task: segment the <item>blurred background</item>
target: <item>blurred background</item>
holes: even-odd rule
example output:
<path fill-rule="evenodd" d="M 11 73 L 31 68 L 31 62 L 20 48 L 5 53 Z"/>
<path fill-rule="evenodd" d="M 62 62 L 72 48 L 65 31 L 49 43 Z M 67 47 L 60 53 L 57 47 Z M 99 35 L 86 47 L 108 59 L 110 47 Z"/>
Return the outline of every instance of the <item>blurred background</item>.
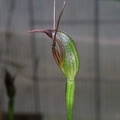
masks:
<path fill-rule="evenodd" d="M 55 62 L 53 58 L 51 49 L 52 47 L 52 40 L 48 38 L 45 34 L 39 33 L 32 34 L 27 31 L 33 29 L 38 29 L 52 28 L 53 24 L 53 0 L 0 0 L 0 120 L 7 120 L 8 98 L 6 93 L 5 84 L 4 69 L 7 69 L 12 76 L 16 76 L 15 79 L 16 94 L 14 100 L 15 120 L 66 120 L 66 111 L 64 94 L 65 90 L 65 84 L 66 80 L 59 69 Z M 66 6 L 61 20 L 59 29 L 60 29 L 66 32 L 73 38 L 78 50 L 80 58 L 81 63 L 79 72 L 76 77 L 76 87 L 74 111 L 74 120 L 120 120 L 120 50 L 120 0 L 66 0 Z M 58 17 L 64 0 L 56 0 L 56 7 L 57 19 Z"/>

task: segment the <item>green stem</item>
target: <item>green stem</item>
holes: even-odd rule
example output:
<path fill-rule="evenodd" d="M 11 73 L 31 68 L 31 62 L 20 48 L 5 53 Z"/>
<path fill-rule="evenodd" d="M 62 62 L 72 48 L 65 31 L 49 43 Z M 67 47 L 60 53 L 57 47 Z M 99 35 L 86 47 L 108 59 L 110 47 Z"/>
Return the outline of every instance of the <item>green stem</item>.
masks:
<path fill-rule="evenodd" d="M 13 98 L 11 98 L 9 99 L 8 112 L 8 116 L 9 120 L 14 120 L 14 102 Z"/>
<path fill-rule="evenodd" d="M 74 78 L 73 80 L 68 80 L 67 78 L 66 86 L 65 93 L 66 97 L 65 95 L 66 99 L 66 103 L 67 113 L 67 120 L 73 120 L 73 112 L 74 98 L 75 84 Z"/>

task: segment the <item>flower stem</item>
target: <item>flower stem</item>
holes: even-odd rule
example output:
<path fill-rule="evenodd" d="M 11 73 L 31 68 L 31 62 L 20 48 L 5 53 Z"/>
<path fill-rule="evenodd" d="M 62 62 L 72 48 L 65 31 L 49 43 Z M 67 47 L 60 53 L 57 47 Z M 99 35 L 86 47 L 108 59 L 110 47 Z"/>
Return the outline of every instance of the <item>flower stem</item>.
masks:
<path fill-rule="evenodd" d="M 56 26 L 56 0 L 54 0 L 54 4 L 53 17 L 53 30 L 55 30 Z"/>
<path fill-rule="evenodd" d="M 73 80 L 69 80 L 67 79 L 65 93 L 66 102 L 67 114 L 67 120 L 73 120 L 73 112 L 74 98 L 75 84 L 74 78 Z"/>
<path fill-rule="evenodd" d="M 8 116 L 9 120 L 14 120 L 14 102 L 13 98 L 11 98 L 9 99 L 8 112 Z"/>

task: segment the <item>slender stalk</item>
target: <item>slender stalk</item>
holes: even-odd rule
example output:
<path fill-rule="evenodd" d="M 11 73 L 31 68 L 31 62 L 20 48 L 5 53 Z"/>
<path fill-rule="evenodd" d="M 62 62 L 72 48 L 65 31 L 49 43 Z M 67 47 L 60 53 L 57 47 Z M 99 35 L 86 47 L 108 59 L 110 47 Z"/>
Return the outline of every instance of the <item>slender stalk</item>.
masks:
<path fill-rule="evenodd" d="M 66 85 L 65 94 L 66 102 L 67 116 L 67 120 L 73 120 L 73 111 L 74 99 L 75 85 L 75 81 L 73 80 L 67 80 Z"/>
<path fill-rule="evenodd" d="M 53 17 L 53 30 L 55 30 L 56 26 L 56 0 L 54 0 L 54 4 Z"/>
<path fill-rule="evenodd" d="M 55 29 L 55 33 L 53 41 L 53 49 L 55 47 L 56 43 L 56 38 L 55 40 L 57 32 L 59 26 L 60 20 L 64 10 L 65 6 L 65 1 L 64 1 L 60 14 L 58 19 L 56 28 Z"/>
<path fill-rule="evenodd" d="M 14 99 L 12 98 L 9 99 L 8 112 L 8 116 L 9 120 L 14 120 Z"/>
<path fill-rule="evenodd" d="M 59 25 L 61 17 L 63 13 L 65 6 L 65 0 L 64 2 L 60 13 L 57 23 L 56 30 L 58 30 Z"/>

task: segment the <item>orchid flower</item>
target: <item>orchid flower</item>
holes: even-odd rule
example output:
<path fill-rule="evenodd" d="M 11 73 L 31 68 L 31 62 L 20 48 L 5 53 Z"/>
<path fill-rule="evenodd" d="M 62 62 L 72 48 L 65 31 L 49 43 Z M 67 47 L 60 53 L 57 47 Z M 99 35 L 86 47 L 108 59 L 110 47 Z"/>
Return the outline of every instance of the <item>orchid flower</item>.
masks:
<path fill-rule="evenodd" d="M 75 83 L 75 77 L 78 72 L 79 68 L 79 59 L 77 50 L 74 42 L 70 36 L 66 33 L 60 30 L 58 30 L 60 19 L 63 12 L 65 5 L 65 1 L 64 3 L 58 20 L 56 29 L 47 29 L 43 30 L 39 29 L 29 31 L 31 32 L 39 32 L 47 34 L 53 41 L 52 50 L 53 56 L 57 64 L 67 80 L 66 81 L 65 97 L 66 99 L 67 116 L 67 120 L 72 120 L 73 118 L 73 109 L 74 99 Z"/>

